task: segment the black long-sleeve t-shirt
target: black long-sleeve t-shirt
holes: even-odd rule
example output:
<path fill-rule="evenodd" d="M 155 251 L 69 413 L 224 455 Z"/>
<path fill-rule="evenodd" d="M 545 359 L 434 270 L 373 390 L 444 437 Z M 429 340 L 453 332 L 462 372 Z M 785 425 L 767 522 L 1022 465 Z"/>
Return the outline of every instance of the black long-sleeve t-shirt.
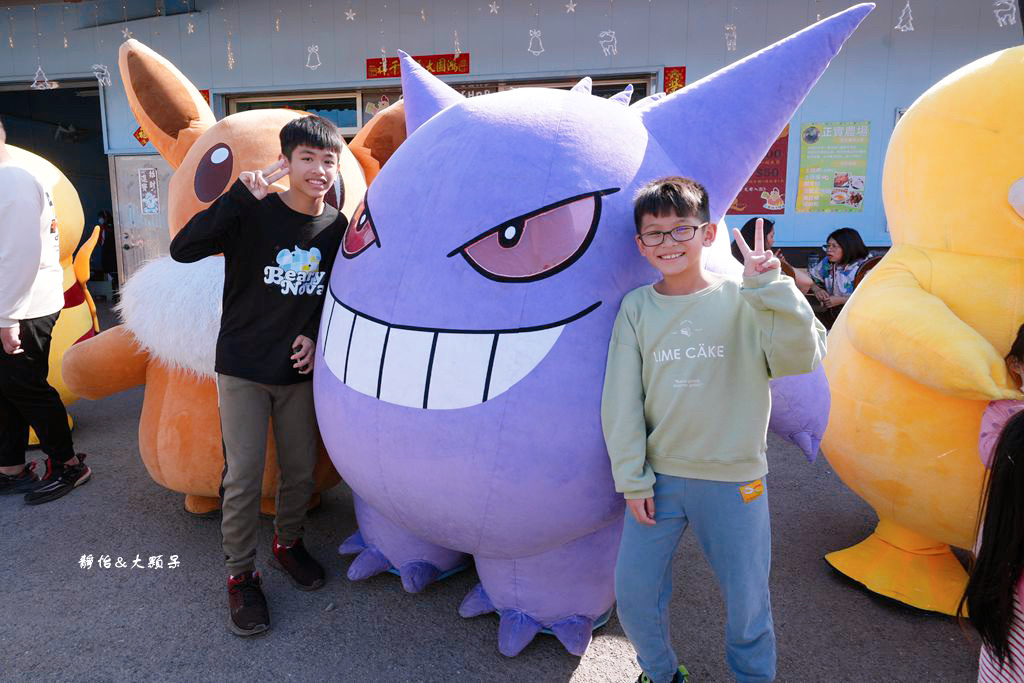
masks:
<path fill-rule="evenodd" d="M 216 348 L 215 371 L 265 384 L 282 385 L 308 381 L 312 376 L 300 374 L 294 367 L 292 343 L 300 333 L 316 341 L 322 306 L 330 274 L 348 219 L 328 204 L 318 217 L 291 210 L 275 192 L 258 201 L 239 180 L 206 210 L 195 215 L 175 237 L 169 247 L 173 260 L 186 263 L 222 253 L 226 262 L 221 323 Z"/>

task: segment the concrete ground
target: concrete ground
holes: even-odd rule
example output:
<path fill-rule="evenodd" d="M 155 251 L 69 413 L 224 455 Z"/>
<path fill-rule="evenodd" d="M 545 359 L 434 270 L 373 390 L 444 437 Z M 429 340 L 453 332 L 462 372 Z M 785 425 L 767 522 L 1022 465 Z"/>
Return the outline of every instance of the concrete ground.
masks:
<path fill-rule="evenodd" d="M 266 563 L 273 525 L 261 522 L 260 563 L 272 616 L 272 630 L 258 639 L 242 639 L 229 634 L 218 519 L 198 519 L 182 510 L 183 497 L 152 482 L 137 453 L 137 423 L 142 401 L 141 387 L 98 402 L 81 401 L 73 405 L 76 447 L 88 454 L 94 480 L 57 502 L 29 508 L 16 496 L 1 497 L 0 578 L 0 681 L 234 681 L 239 680 L 627 682 L 639 674 L 632 650 L 615 618 L 597 634 L 583 658 L 570 657 L 552 637 L 541 636 L 517 658 L 503 658 L 496 649 L 497 617 L 461 619 L 455 610 L 477 578 L 470 570 L 414 595 L 405 594 L 395 576 L 383 575 L 356 584 L 343 577 L 350 559 L 333 551 L 356 527 L 349 490 L 343 484 L 328 492 L 308 523 L 307 545 L 325 564 L 330 580 L 319 592 L 300 593 Z M 964 681 L 976 679 L 977 637 L 947 617 L 918 611 L 872 594 L 831 570 L 822 555 L 862 540 L 875 525 L 874 513 L 839 481 L 823 457 L 811 466 L 797 449 L 769 434 L 770 488 L 773 524 L 772 593 L 778 643 L 780 681 Z M 722 604 L 715 581 L 691 534 L 686 536 L 676 557 L 671 627 L 676 648 L 696 683 L 732 680 L 724 660 Z M 142 559 L 162 554 L 164 569 L 80 569 L 81 556 Z M 179 568 L 167 569 L 170 554 L 179 556 Z"/>

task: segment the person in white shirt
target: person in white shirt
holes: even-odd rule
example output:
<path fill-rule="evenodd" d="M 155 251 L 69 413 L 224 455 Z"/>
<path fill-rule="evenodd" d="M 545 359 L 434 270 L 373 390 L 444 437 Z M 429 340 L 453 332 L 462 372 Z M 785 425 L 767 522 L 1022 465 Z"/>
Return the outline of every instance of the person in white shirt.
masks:
<path fill-rule="evenodd" d="M 61 497 L 90 479 L 92 470 L 84 464 L 85 455 L 75 453 L 65 408 L 57 391 L 46 382 L 49 371 L 48 357 L 53 327 L 64 304 L 63 276 L 59 261 L 59 233 L 52 198 L 31 172 L 15 163 L 6 147 L 6 130 L 0 121 L 0 343 L 0 493 L 24 493 L 27 504 L 48 502 Z M 33 463 L 25 465 L 30 426 L 35 430 L 47 459 L 44 474 L 36 475 Z"/>

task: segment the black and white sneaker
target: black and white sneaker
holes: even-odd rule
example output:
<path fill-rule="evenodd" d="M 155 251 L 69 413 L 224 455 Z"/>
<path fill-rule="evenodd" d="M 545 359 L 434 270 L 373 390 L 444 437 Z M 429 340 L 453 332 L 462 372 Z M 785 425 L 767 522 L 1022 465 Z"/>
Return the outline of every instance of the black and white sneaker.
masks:
<path fill-rule="evenodd" d="M 54 462 L 51 458 L 47 458 L 47 469 L 45 474 L 41 479 L 41 483 L 37 488 L 26 494 L 24 499 L 26 504 L 33 505 L 52 501 L 64 496 L 77 487 L 87 482 L 91 477 L 91 469 L 84 464 L 85 454 L 77 453 L 78 464 L 68 465 Z"/>
<path fill-rule="evenodd" d="M 35 463 L 34 461 L 27 464 L 25 468 L 17 475 L 8 475 L 0 473 L 0 494 L 23 494 L 33 490 L 40 485 L 40 480 L 34 471 Z"/>

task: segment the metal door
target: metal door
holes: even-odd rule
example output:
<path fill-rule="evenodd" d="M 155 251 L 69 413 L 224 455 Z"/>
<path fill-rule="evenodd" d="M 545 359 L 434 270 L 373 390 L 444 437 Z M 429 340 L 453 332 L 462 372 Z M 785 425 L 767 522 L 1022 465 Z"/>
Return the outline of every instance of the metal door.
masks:
<path fill-rule="evenodd" d="M 170 240 L 168 225 L 168 184 L 173 171 L 165 160 L 158 155 L 108 156 L 111 180 L 114 220 L 118 241 L 117 257 L 119 277 L 122 284 L 145 262 L 168 253 Z"/>

